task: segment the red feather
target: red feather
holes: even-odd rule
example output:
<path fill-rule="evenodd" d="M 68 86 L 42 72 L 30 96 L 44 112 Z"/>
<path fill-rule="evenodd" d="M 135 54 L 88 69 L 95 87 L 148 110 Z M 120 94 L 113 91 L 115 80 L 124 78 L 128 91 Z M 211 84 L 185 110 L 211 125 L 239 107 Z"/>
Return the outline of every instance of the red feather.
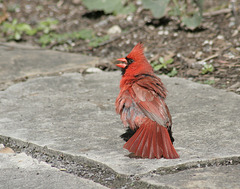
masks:
<path fill-rule="evenodd" d="M 170 112 L 165 102 L 166 94 L 167 92 L 161 80 L 155 75 L 151 66 L 145 57 L 143 51 L 143 45 L 139 42 L 125 58 L 118 59 L 124 62 L 125 65 L 121 64 L 118 65 L 123 69 L 123 75 L 120 84 L 120 92 L 116 100 L 116 112 L 119 114 L 124 125 L 129 127 L 132 130 L 137 132 L 127 141 L 124 147 L 138 156 L 145 158 L 159 158 L 163 157 L 169 159 L 180 158 L 172 144 L 173 140 L 171 129 L 172 123 Z"/>

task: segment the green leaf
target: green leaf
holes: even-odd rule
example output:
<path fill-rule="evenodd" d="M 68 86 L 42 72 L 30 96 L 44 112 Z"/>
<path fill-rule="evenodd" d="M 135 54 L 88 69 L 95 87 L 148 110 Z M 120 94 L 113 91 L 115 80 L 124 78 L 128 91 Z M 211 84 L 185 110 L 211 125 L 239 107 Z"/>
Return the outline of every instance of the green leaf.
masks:
<path fill-rule="evenodd" d="M 102 10 L 106 13 L 111 13 L 118 9 L 122 7 L 122 3 L 121 0 L 82 0 L 83 4 L 90 10 Z"/>
<path fill-rule="evenodd" d="M 12 23 L 12 25 L 16 25 L 17 23 L 17 19 L 14 19 Z"/>
<path fill-rule="evenodd" d="M 162 67 L 165 69 L 167 69 L 167 64 L 165 63 L 161 65 L 163 66 Z"/>
<path fill-rule="evenodd" d="M 33 36 L 34 35 L 37 33 L 37 29 L 35 28 L 27 31 L 25 31 L 27 35 Z"/>
<path fill-rule="evenodd" d="M 87 29 L 83 29 L 83 30 L 67 33 L 59 34 L 51 32 L 52 33 L 42 35 L 38 41 L 42 46 L 45 46 L 54 42 L 56 42 L 59 44 L 63 44 L 70 40 L 82 39 L 85 40 L 90 40 L 89 45 L 90 46 L 95 47 L 99 45 L 101 43 L 109 39 L 109 37 L 110 36 L 106 35 L 102 37 L 97 37 L 92 30 Z"/>
<path fill-rule="evenodd" d="M 171 70 L 171 72 L 167 74 L 169 77 L 173 77 L 177 75 L 178 72 L 175 67 Z"/>
<path fill-rule="evenodd" d="M 160 70 L 163 66 L 162 64 L 157 64 L 159 65 L 154 66 L 154 70 L 156 71 Z"/>
<path fill-rule="evenodd" d="M 19 32 L 15 32 L 14 37 L 15 40 L 20 40 L 21 38 L 21 34 Z"/>
<path fill-rule="evenodd" d="M 123 6 L 118 9 L 115 10 L 115 11 L 117 15 L 121 14 L 124 15 L 135 12 L 136 8 L 134 4 L 133 3 L 129 3 L 127 6 L 123 7 Z"/>
<path fill-rule="evenodd" d="M 181 14 L 181 12 L 179 8 L 177 7 L 172 7 L 170 11 L 167 13 L 171 16 L 180 16 Z"/>
<path fill-rule="evenodd" d="M 206 84 L 211 85 L 215 84 L 215 80 L 206 80 L 202 82 L 204 83 L 202 84 Z"/>
<path fill-rule="evenodd" d="M 82 29 L 84 30 L 80 30 L 80 31 L 75 33 L 75 37 L 78 39 L 85 39 L 83 40 L 87 39 L 90 39 L 94 37 L 94 34 L 92 30 L 86 29 Z"/>
<path fill-rule="evenodd" d="M 53 41 L 52 37 L 49 35 L 45 35 L 47 34 L 43 35 L 42 35 L 38 41 L 43 47 L 44 47 L 49 44 Z"/>
<path fill-rule="evenodd" d="M 213 72 L 214 68 L 211 64 L 205 64 L 202 69 L 202 74 L 206 74 L 210 72 Z"/>
<path fill-rule="evenodd" d="M 165 62 L 163 57 L 160 57 L 159 59 L 160 63 L 164 64 L 164 62 Z"/>
<path fill-rule="evenodd" d="M 23 23 L 20 23 L 16 26 L 17 30 L 26 32 L 32 30 L 31 26 L 27 24 Z"/>
<path fill-rule="evenodd" d="M 155 61 L 151 63 L 152 67 L 156 66 L 158 63 L 159 62 Z"/>
<path fill-rule="evenodd" d="M 97 46 L 105 41 L 106 41 L 110 38 L 108 37 L 110 36 L 106 35 L 102 37 L 96 37 L 92 39 L 88 45 L 92 47 L 97 47 Z"/>
<path fill-rule="evenodd" d="M 201 23 L 202 17 L 198 14 L 200 13 L 195 12 L 193 16 L 191 17 L 183 16 L 182 18 L 182 22 L 190 29 L 194 29 L 200 25 Z"/>
<path fill-rule="evenodd" d="M 46 34 L 52 32 L 50 31 L 54 30 L 55 26 L 57 25 L 59 21 L 55 19 L 49 18 L 47 18 L 47 19 L 40 22 L 39 23 L 37 29 L 38 31 L 42 31 Z"/>
<path fill-rule="evenodd" d="M 173 63 L 173 59 L 171 58 L 167 60 L 166 59 L 165 64 L 169 64 Z"/>
<path fill-rule="evenodd" d="M 169 0 L 142 0 L 143 7 L 146 9 L 150 9 L 150 10 L 155 18 L 160 18 L 164 16 L 165 15 L 165 11 L 167 6 L 169 2 Z"/>
<path fill-rule="evenodd" d="M 192 0 L 193 2 L 194 3 L 198 6 L 200 15 L 202 16 L 203 6 L 203 1 L 205 0 Z"/>

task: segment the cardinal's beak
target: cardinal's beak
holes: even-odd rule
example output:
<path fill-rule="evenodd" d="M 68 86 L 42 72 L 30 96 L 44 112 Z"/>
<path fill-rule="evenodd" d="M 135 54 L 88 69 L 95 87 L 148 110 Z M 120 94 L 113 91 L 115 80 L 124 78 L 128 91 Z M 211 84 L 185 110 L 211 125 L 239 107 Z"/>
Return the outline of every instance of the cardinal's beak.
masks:
<path fill-rule="evenodd" d="M 115 65 L 121 68 L 125 68 L 127 66 L 127 62 L 126 58 L 121 58 L 116 60 L 120 61 L 124 63 L 117 64 Z"/>

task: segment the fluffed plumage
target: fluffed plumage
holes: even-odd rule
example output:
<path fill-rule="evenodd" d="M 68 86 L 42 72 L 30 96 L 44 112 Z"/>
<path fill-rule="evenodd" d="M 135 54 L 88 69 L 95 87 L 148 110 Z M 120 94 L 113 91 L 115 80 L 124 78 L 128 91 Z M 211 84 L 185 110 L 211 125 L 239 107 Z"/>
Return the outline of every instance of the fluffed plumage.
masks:
<path fill-rule="evenodd" d="M 117 113 L 120 114 L 123 124 L 128 127 L 133 131 L 136 131 L 132 137 L 125 143 L 124 147 L 138 156 L 145 158 L 159 158 L 163 157 L 169 159 L 180 158 L 172 144 L 174 140 L 172 136 L 171 125 L 172 127 L 172 121 L 170 113 L 165 101 L 167 91 L 160 79 L 155 75 L 151 66 L 144 55 L 142 43 L 138 43 L 126 57 L 117 59 L 123 63 L 116 65 L 122 68 L 122 78 L 120 82 L 120 91 L 115 103 Z"/>

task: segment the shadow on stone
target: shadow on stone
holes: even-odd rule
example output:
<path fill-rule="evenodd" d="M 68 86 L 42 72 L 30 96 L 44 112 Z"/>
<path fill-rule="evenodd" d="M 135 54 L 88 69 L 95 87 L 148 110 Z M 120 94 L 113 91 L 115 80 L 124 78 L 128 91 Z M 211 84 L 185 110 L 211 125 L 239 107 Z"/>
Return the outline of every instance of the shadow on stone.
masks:
<path fill-rule="evenodd" d="M 128 128 L 124 134 L 120 135 L 120 136 L 123 140 L 127 142 L 131 137 L 135 134 L 136 130 L 134 131 L 129 128 Z"/>

